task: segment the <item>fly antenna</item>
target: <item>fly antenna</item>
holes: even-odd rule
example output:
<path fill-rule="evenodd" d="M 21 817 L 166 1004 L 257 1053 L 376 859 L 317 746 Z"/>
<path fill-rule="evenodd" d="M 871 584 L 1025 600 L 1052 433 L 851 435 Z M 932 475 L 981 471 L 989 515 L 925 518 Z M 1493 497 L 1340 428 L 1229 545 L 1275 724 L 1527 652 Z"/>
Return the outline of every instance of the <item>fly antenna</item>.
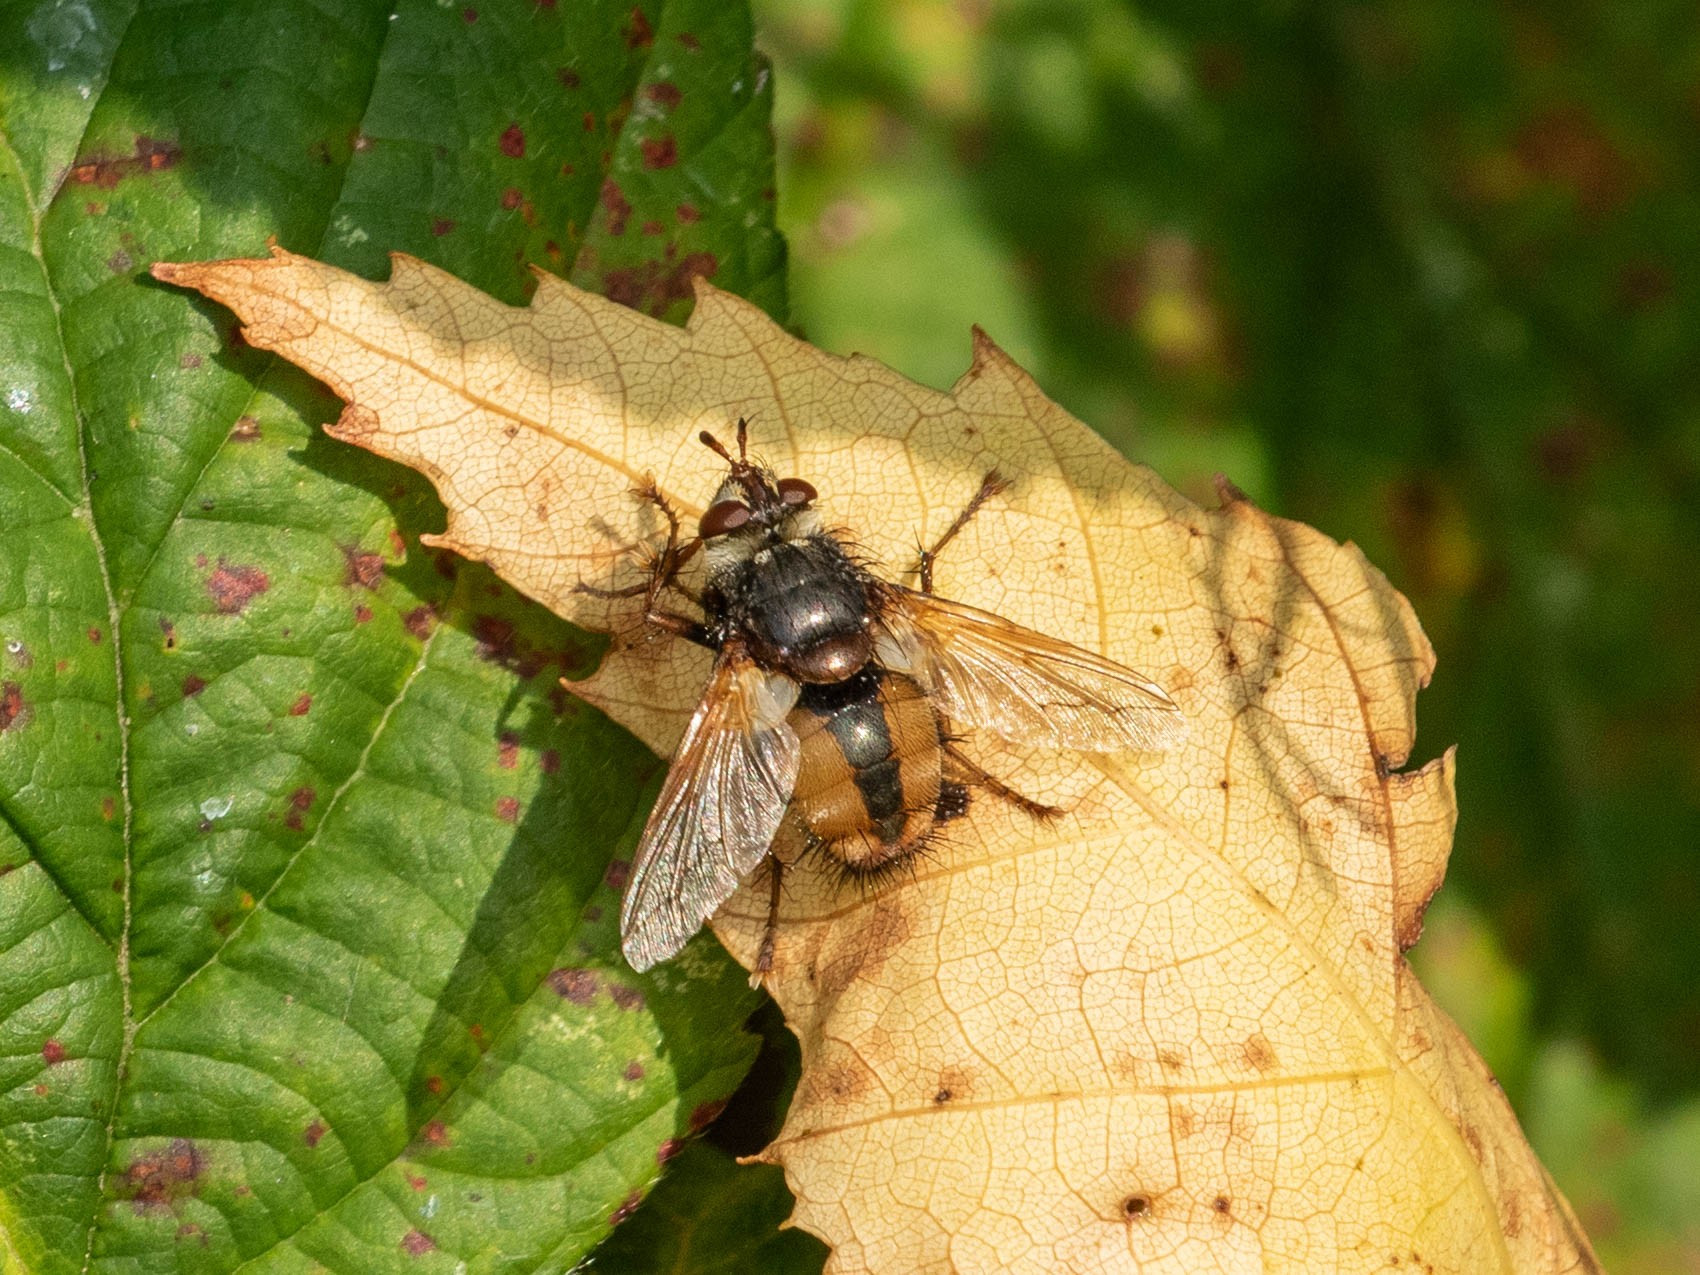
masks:
<path fill-rule="evenodd" d="M 705 430 L 699 433 L 699 441 L 712 450 L 728 464 L 734 475 L 745 481 L 759 475 L 759 467 L 748 460 L 747 455 L 748 424 L 746 418 L 740 417 L 737 423 L 738 458 L 734 458 L 726 447 L 713 435 Z"/>
<path fill-rule="evenodd" d="M 725 460 L 731 466 L 736 467 L 738 462 L 734 461 L 728 450 L 719 441 L 716 437 L 706 430 L 699 432 L 699 441 Z"/>

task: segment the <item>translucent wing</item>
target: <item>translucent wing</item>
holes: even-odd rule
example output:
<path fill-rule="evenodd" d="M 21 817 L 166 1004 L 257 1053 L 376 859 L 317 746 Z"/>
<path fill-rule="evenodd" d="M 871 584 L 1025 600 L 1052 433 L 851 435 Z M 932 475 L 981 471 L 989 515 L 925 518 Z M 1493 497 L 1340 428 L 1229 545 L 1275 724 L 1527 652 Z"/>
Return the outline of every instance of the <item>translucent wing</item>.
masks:
<path fill-rule="evenodd" d="M 674 955 L 766 855 L 791 796 L 799 763 L 799 743 L 784 719 L 798 696 L 795 682 L 760 670 L 739 648 L 730 645 L 721 652 L 705 693 L 687 728 L 637 848 L 621 914 L 622 949 L 633 969 L 644 970 Z"/>
<path fill-rule="evenodd" d="M 1098 655 L 978 609 L 897 586 L 891 586 L 883 621 L 889 640 L 880 644 L 879 661 L 916 676 L 934 695 L 947 717 L 958 723 L 988 729 L 1014 742 L 1098 752 L 1167 750 L 1180 742 L 1186 734 L 1185 716 L 1164 690 L 1146 676 Z"/>

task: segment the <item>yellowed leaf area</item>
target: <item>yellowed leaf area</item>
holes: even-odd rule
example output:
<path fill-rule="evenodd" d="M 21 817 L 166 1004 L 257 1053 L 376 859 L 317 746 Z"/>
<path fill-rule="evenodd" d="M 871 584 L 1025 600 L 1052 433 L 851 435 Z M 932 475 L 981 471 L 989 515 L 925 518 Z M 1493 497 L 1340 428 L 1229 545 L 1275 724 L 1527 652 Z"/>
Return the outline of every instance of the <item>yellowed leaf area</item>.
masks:
<path fill-rule="evenodd" d="M 938 592 L 1107 654 L 1158 679 L 1186 711 L 1191 737 L 1175 754 L 1107 757 L 1022 751 L 976 734 L 966 745 L 994 774 L 1070 814 L 1048 827 L 983 797 L 915 873 L 865 895 L 806 864 L 788 876 L 772 991 L 801 1042 L 804 1073 L 786 1124 L 764 1157 L 784 1166 L 797 1200 L 795 1220 L 832 1244 L 831 1272 L 1553 1272 L 1597 1269 L 1592 1252 L 1478 1056 L 1417 983 L 1402 956 L 1444 871 L 1454 820 L 1451 756 L 1402 774 L 1432 653 L 1406 602 L 1356 549 L 1263 513 L 1227 489 L 1221 508 L 1201 509 L 1119 455 L 1053 403 L 986 337 L 949 394 L 917 386 L 876 362 L 817 351 L 738 299 L 702 284 L 689 326 L 671 328 L 545 275 L 529 308 L 512 309 L 407 256 L 382 285 L 279 251 L 271 259 L 155 267 L 237 310 L 249 341 L 299 363 L 349 402 L 331 433 L 429 474 L 450 511 L 445 543 L 577 623 L 618 635 L 602 670 L 574 689 L 666 755 L 707 678 L 707 652 L 640 631 L 636 602 L 606 603 L 574 590 L 641 579 L 634 546 L 657 541 L 659 520 L 628 491 L 646 473 L 694 520 L 725 472 L 694 436 L 750 418 L 755 448 L 780 473 L 812 481 L 826 513 L 894 576 L 948 523 L 994 464 L 1015 484 L 953 543 L 937 569 Z M 735 956 L 752 962 L 766 903 L 760 875 L 723 909 L 714 928 Z"/>

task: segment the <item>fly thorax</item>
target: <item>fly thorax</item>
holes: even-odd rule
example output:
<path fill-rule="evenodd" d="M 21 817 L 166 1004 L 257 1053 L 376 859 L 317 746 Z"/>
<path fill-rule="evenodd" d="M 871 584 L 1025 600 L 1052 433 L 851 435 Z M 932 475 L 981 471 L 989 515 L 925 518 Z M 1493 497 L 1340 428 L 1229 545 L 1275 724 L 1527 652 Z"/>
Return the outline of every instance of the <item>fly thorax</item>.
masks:
<path fill-rule="evenodd" d="M 867 580 L 834 541 L 824 535 L 765 546 L 730 574 L 723 590 L 728 621 L 746 638 L 758 662 L 782 669 L 802 682 L 834 683 L 852 675 L 870 660 L 873 643 Z"/>

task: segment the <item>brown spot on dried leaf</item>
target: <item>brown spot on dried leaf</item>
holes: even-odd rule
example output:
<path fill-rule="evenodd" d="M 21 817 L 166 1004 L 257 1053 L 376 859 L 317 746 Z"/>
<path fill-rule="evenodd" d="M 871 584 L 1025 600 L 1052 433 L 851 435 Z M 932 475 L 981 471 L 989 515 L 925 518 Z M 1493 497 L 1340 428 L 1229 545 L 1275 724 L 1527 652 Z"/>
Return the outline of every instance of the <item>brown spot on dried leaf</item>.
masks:
<path fill-rule="evenodd" d="M 1246 1065 L 1259 1072 L 1267 1072 L 1275 1068 L 1278 1062 L 1275 1052 L 1271 1043 L 1263 1033 L 1255 1032 L 1245 1040 L 1241 1049 L 1241 1056 Z"/>

